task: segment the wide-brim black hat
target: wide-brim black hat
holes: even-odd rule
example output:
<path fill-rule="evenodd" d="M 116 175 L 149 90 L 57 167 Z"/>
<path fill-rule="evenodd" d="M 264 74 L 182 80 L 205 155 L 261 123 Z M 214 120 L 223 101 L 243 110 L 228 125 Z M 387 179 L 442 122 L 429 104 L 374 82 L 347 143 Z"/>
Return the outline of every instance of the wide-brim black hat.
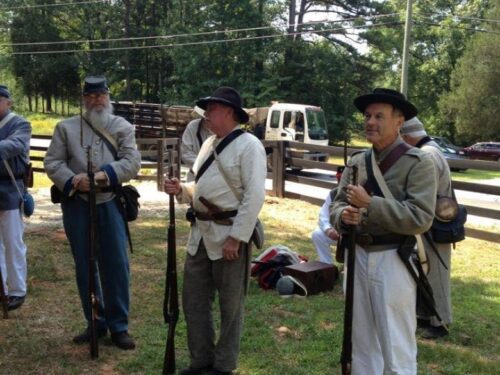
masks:
<path fill-rule="evenodd" d="M 236 114 L 240 121 L 243 125 L 249 121 L 249 116 L 243 108 L 243 104 L 242 99 L 238 92 L 234 89 L 230 87 L 220 87 L 214 91 L 212 95 L 204 98 L 199 99 L 196 103 L 197 106 L 205 110 L 210 102 L 217 102 L 229 106 L 234 109 Z"/>
<path fill-rule="evenodd" d="M 109 87 L 108 89 L 106 78 L 101 76 L 89 76 L 84 79 L 83 95 L 99 92 L 103 92 L 105 93 L 109 92 Z"/>
<path fill-rule="evenodd" d="M 400 109 L 403 113 L 405 120 L 408 120 L 414 117 L 418 114 L 418 110 L 413 104 L 409 102 L 403 94 L 395 90 L 383 88 L 375 88 L 371 94 L 362 95 L 358 97 L 354 100 L 354 105 L 363 113 L 368 105 L 375 103 L 387 103 L 392 105 L 396 108 Z"/>

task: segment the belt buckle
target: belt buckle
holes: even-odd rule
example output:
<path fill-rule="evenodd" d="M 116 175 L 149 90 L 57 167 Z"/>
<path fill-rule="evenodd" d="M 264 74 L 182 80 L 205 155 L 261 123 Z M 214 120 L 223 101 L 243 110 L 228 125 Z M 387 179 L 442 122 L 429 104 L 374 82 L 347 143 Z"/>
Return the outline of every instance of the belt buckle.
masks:
<path fill-rule="evenodd" d="M 357 235 L 357 240 L 356 242 L 361 246 L 368 246 L 372 244 L 373 242 L 373 236 L 368 233 L 362 233 Z"/>

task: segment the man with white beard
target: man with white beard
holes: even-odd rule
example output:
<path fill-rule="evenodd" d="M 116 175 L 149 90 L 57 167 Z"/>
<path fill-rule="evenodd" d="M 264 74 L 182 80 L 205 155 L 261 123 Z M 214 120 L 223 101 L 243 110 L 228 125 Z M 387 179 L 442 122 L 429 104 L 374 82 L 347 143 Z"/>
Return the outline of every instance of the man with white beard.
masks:
<path fill-rule="evenodd" d="M 89 324 L 91 317 L 91 310 L 88 297 L 89 289 L 88 258 L 89 236 L 89 217 L 88 194 L 90 187 L 87 169 L 89 156 L 95 177 L 97 210 L 96 256 L 97 264 L 95 277 L 96 293 L 98 304 L 97 337 L 105 337 L 109 328 L 112 342 L 118 347 L 125 350 L 135 348 L 135 342 L 128 333 L 129 297 L 129 266 L 127 248 L 126 224 L 120 212 L 115 192 L 120 185 L 136 176 L 140 168 L 140 154 L 136 148 L 134 127 L 123 118 L 113 115 L 106 79 L 102 77 L 86 77 L 84 83 L 82 100 L 83 106 L 83 115 L 63 120 L 56 127 L 44 161 L 44 166 L 47 174 L 61 193 L 61 205 L 65 232 L 70 244 L 75 263 L 77 285 L 87 325 L 84 331 L 72 339 L 75 344 L 87 343 L 90 339 Z M 103 136 L 111 140 L 105 142 Z"/>

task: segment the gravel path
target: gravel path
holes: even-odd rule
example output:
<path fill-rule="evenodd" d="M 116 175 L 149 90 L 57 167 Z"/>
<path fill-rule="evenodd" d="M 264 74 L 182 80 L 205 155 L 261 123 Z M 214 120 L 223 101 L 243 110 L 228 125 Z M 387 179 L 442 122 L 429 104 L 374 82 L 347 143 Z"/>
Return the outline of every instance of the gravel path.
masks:
<path fill-rule="evenodd" d="M 34 196 L 36 206 L 34 213 L 29 219 L 25 219 L 26 233 L 35 232 L 42 230 L 58 229 L 63 227 L 61 210 L 59 204 L 53 204 L 50 200 L 50 192 L 49 188 L 39 188 L 37 189 L 30 189 L 30 193 Z M 155 182 L 144 182 L 135 185 L 140 193 L 140 215 L 149 216 L 158 216 L 167 215 L 168 205 L 168 197 L 165 193 L 157 191 Z M 178 204 L 175 208 L 180 208 Z"/>

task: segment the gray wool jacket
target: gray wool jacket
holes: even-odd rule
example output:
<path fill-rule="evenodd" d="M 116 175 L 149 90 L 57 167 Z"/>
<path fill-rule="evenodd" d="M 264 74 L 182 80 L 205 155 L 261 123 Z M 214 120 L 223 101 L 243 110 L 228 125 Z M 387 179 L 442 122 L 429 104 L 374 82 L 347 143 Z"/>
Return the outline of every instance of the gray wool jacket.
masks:
<path fill-rule="evenodd" d="M 49 147 L 44 160 L 44 167 L 49 177 L 64 195 L 68 196 L 72 189 L 71 180 L 77 174 L 87 172 L 88 160 L 88 149 L 90 148 L 90 157 L 94 173 L 103 170 L 108 175 L 110 187 L 114 187 L 135 177 L 140 169 L 141 159 L 140 154 L 136 147 L 134 127 L 124 119 L 118 116 L 111 115 L 110 119 L 103 128 L 117 142 L 117 160 L 103 141 L 78 115 L 62 121 L 57 124 Z M 97 203 L 107 202 L 113 198 L 115 194 L 109 193 L 97 193 Z"/>
<path fill-rule="evenodd" d="M 13 184 L 11 178 L 4 165 L 4 160 L 8 162 L 13 173 L 20 191 L 24 192 L 23 176 L 27 168 L 29 161 L 29 153 L 31 134 L 31 124 L 21 116 L 15 115 L 0 128 L 0 210 L 3 211 L 17 209 L 20 207 L 21 199 L 17 190 Z M 0 122 L 9 115 L 10 111 L 0 119 Z"/>

